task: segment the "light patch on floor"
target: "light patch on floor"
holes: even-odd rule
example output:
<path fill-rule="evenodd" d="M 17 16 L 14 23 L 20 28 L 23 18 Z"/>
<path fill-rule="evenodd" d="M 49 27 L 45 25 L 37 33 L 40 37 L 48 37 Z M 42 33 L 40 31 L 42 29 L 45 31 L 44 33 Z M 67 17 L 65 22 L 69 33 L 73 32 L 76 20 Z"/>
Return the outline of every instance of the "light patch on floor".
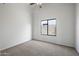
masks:
<path fill-rule="evenodd" d="M 2 54 L 0 55 L 5 56 L 77 56 L 78 55 L 74 48 L 72 48 L 64 46 L 57 45 L 43 42 L 32 40 L 28 42 L 26 42 L 24 43 L 11 48 L 7 49 L 3 51 L 1 51 Z"/>

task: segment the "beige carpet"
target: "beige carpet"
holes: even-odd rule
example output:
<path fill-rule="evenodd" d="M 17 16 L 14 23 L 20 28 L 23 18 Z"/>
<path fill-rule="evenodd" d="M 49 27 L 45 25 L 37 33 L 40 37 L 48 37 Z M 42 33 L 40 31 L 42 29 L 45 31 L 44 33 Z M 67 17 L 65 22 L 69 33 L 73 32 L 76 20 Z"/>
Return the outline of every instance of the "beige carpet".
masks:
<path fill-rule="evenodd" d="M 77 56 L 78 55 L 74 48 L 67 47 L 53 44 L 43 42 L 32 40 L 31 41 L 23 43 L 23 44 L 18 45 L 15 47 L 10 48 L 1 52 L 2 54 L 0 55 L 5 56 Z"/>

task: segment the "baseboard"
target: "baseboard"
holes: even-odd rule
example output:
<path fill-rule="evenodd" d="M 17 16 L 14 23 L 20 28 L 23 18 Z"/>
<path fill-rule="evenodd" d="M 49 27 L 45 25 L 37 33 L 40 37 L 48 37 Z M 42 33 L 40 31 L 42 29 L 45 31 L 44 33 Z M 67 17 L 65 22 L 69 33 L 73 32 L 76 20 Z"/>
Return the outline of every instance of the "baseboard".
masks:
<path fill-rule="evenodd" d="M 27 41 L 21 42 L 12 46 L 10 46 L 6 48 L 0 49 L 0 52 L 6 50 L 17 46 L 26 42 L 31 41 L 29 40 Z"/>
<path fill-rule="evenodd" d="M 51 42 L 49 42 L 41 40 L 33 39 L 34 40 L 44 42 L 57 45 L 62 46 L 69 47 L 70 48 L 74 48 L 75 50 L 75 47 L 72 47 L 68 46 L 55 43 Z"/>

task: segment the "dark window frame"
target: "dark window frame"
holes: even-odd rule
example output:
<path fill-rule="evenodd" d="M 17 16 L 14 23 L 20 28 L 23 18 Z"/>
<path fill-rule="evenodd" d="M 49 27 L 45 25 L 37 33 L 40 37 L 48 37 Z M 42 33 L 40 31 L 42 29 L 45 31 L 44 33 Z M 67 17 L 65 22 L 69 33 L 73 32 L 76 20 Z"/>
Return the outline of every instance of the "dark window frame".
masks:
<path fill-rule="evenodd" d="M 54 35 L 49 35 L 48 32 L 49 27 L 48 22 L 48 21 L 52 20 L 56 20 L 56 18 L 52 18 L 52 19 L 41 20 L 40 24 L 42 21 L 47 21 L 47 24 L 44 25 L 47 25 L 47 34 L 42 34 L 42 27 L 41 25 L 41 29 L 40 32 L 41 30 L 41 35 L 53 36 L 56 36 L 56 34 Z M 57 27 L 57 23 L 55 29 L 55 34 L 57 32 L 56 27 Z"/>

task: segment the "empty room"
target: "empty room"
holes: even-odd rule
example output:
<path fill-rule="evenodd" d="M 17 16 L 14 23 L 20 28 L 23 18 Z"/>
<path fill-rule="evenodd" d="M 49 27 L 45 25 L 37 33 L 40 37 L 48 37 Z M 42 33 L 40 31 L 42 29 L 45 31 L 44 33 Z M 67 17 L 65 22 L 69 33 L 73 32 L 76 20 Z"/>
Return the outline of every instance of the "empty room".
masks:
<path fill-rule="evenodd" d="M 0 3 L 0 56 L 79 56 L 79 4 L 77 3 Z"/>

